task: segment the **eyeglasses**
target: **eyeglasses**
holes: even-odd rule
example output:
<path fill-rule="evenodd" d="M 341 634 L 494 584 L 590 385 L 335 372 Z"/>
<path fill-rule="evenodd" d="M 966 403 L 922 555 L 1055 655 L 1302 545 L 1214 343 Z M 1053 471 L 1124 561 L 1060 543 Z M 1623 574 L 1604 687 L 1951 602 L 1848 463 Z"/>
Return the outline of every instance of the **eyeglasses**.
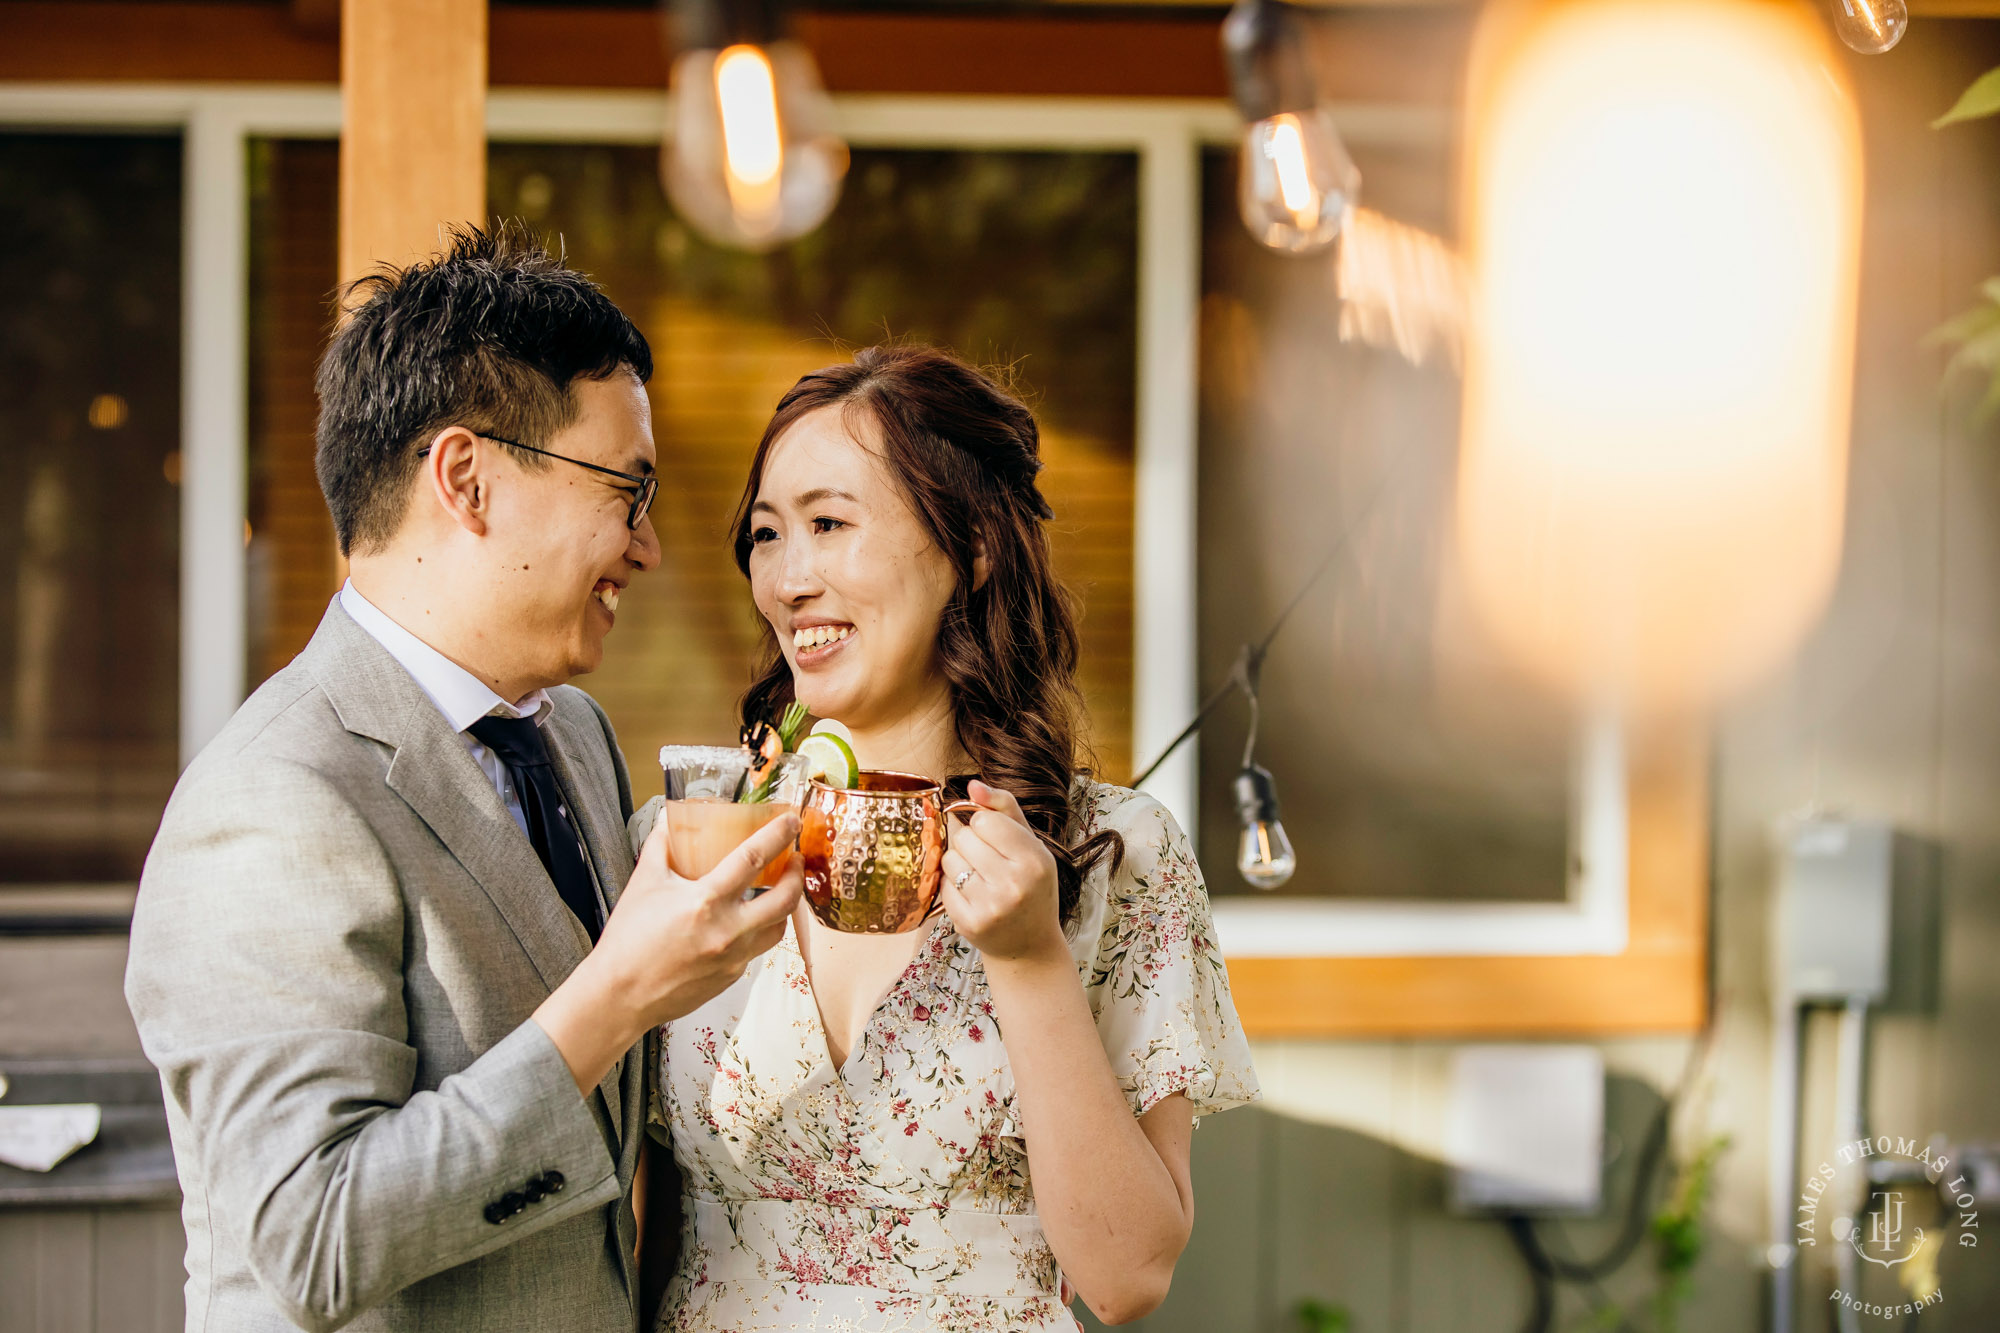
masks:
<path fill-rule="evenodd" d="M 632 483 L 634 487 L 627 520 L 628 530 L 635 530 L 648 513 L 655 499 L 659 483 L 657 477 L 630 474 L 491 435 L 483 435 L 479 437 L 517 449 L 552 458 Z M 420 459 L 431 452 L 430 446 L 425 446 L 416 454 Z"/>

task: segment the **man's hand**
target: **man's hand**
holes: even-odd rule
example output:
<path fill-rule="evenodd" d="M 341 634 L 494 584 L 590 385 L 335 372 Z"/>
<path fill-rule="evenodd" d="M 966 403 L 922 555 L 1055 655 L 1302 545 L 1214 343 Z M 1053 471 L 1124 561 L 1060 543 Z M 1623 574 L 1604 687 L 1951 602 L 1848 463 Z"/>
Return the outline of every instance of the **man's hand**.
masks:
<path fill-rule="evenodd" d="M 533 1015 L 562 1053 L 584 1096 L 649 1028 L 692 1011 L 737 981 L 750 961 L 778 943 L 802 891 L 802 868 L 793 856 L 774 887 L 747 901 L 743 895 L 768 864 L 785 855 L 800 831 L 797 815 L 786 812 L 747 839 L 703 878 L 689 881 L 671 872 L 666 861 L 666 820 L 659 821 L 641 851 L 636 868 L 590 955 Z"/>

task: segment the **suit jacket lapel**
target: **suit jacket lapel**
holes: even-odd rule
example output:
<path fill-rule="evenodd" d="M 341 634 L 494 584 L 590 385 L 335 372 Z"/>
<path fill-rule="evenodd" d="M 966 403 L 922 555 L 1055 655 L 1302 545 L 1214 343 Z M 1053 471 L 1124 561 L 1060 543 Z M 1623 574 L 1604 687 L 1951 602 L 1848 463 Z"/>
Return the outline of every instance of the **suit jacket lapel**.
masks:
<path fill-rule="evenodd" d="M 564 982 L 591 947 L 588 936 L 561 898 L 529 840 L 509 814 L 494 787 L 433 708 L 430 727 L 407 739 L 398 749 L 387 776 L 387 785 L 410 805 L 495 902 L 551 991 Z"/>
<path fill-rule="evenodd" d="M 394 658 L 334 603 L 303 656 L 349 730 L 396 747 L 386 782 L 419 816 L 494 901 L 549 989 L 559 986 L 589 951 L 589 938 L 561 900 L 531 844 L 507 812 L 499 796 L 435 706 Z"/>

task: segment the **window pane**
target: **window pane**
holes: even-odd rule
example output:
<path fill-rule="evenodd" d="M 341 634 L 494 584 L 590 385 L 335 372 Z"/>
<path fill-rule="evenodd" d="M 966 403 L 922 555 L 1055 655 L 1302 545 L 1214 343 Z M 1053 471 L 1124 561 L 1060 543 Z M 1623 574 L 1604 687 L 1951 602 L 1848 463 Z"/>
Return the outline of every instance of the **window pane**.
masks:
<path fill-rule="evenodd" d="M 0 882 L 134 881 L 177 771 L 181 141 L 171 136 L 0 134 L 0 290 L 7 292 L 7 315 L 0 322 L 0 568 L 11 576 L 0 580 Z"/>
<path fill-rule="evenodd" d="M 490 152 L 489 211 L 524 218 L 607 288 L 651 340 L 658 370 L 650 387 L 663 483 L 653 514 L 665 550 L 662 567 L 627 590 L 603 668 L 580 682 L 607 706 L 645 793 L 656 788 L 648 756 L 660 743 L 734 739 L 737 700 L 752 674 L 759 625 L 729 551 L 727 528 L 757 439 L 777 399 L 799 375 L 887 337 L 935 340 L 985 364 L 1009 365 L 1043 424 L 1058 571 L 1085 603 L 1083 683 L 1102 772 L 1117 779 L 1130 773 L 1131 578 L 1138 165 L 1132 154 L 857 151 L 840 206 L 820 231 L 764 257 L 708 246 L 678 221 L 659 189 L 657 150 L 640 146 L 495 144 Z M 333 269 L 333 147 L 290 142 L 261 145 L 256 153 L 253 402 L 253 681 L 282 665 L 308 639 L 332 588 L 331 539 L 311 476 L 311 364 L 323 336 Z"/>
<path fill-rule="evenodd" d="M 253 140 L 249 146 L 250 188 L 249 436 L 246 679 L 251 689 L 289 662 L 307 644 L 335 588 L 336 547 L 314 468 L 316 401 L 313 385 L 316 363 L 330 328 L 336 268 L 338 144 L 330 140 Z"/>
<path fill-rule="evenodd" d="M 1273 772 L 1299 869 L 1282 894 L 1365 898 L 1559 900 L 1566 894 L 1570 722 L 1563 708 L 1512 672 L 1470 617 L 1457 588 L 1450 539 L 1458 408 L 1458 380 L 1449 366 L 1414 367 L 1393 352 L 1341 341 L 1330 254 L 1296 259 L 1257 247 L 1237 218 L 1235 154 L 1205 154 L 1200 467 L 1200 601 L 1203 689 L 1227 679 L 1240 644 L 1261 634 L 1346 530 L 1351 544 L 1287 622 L 1264 667 L 1259 762 Z M 1447 236 L 1449 169 L 1447 148 L 1353 146 L 1367 204 L 1400 220 Z M 1246 711 L 1233 701 L 1205 727 L 1201 756 L 1201 827 L 1212 892 L 1252 893 L 1229 863 L 1239 837 L 1229 784 L 1241 760 Z"/>

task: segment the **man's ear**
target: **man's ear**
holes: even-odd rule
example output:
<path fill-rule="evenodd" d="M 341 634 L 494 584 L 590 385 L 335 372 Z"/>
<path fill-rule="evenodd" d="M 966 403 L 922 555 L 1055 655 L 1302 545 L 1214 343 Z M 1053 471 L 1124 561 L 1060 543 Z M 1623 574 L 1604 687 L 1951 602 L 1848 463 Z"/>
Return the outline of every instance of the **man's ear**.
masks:
<path fill-rule="evenodd" d="M 974 544 L 973 575 L 973 590 L 977 591 L 984 587 L 990 576 L 991 565 L 983 538 L 975 538 Z"/>
<path fill-rule="evenodd" d="M 479 437 L 462 427 L 452 426 L 439 431 L 429 443 L 429 452 L 421 461 L 424 466 L 420 493 L 428 493 L 442 511 L 467 532 L 479 537 L 485 535 L 490 502 L 490 480 L 486 473 L 492 457 Z"/>

